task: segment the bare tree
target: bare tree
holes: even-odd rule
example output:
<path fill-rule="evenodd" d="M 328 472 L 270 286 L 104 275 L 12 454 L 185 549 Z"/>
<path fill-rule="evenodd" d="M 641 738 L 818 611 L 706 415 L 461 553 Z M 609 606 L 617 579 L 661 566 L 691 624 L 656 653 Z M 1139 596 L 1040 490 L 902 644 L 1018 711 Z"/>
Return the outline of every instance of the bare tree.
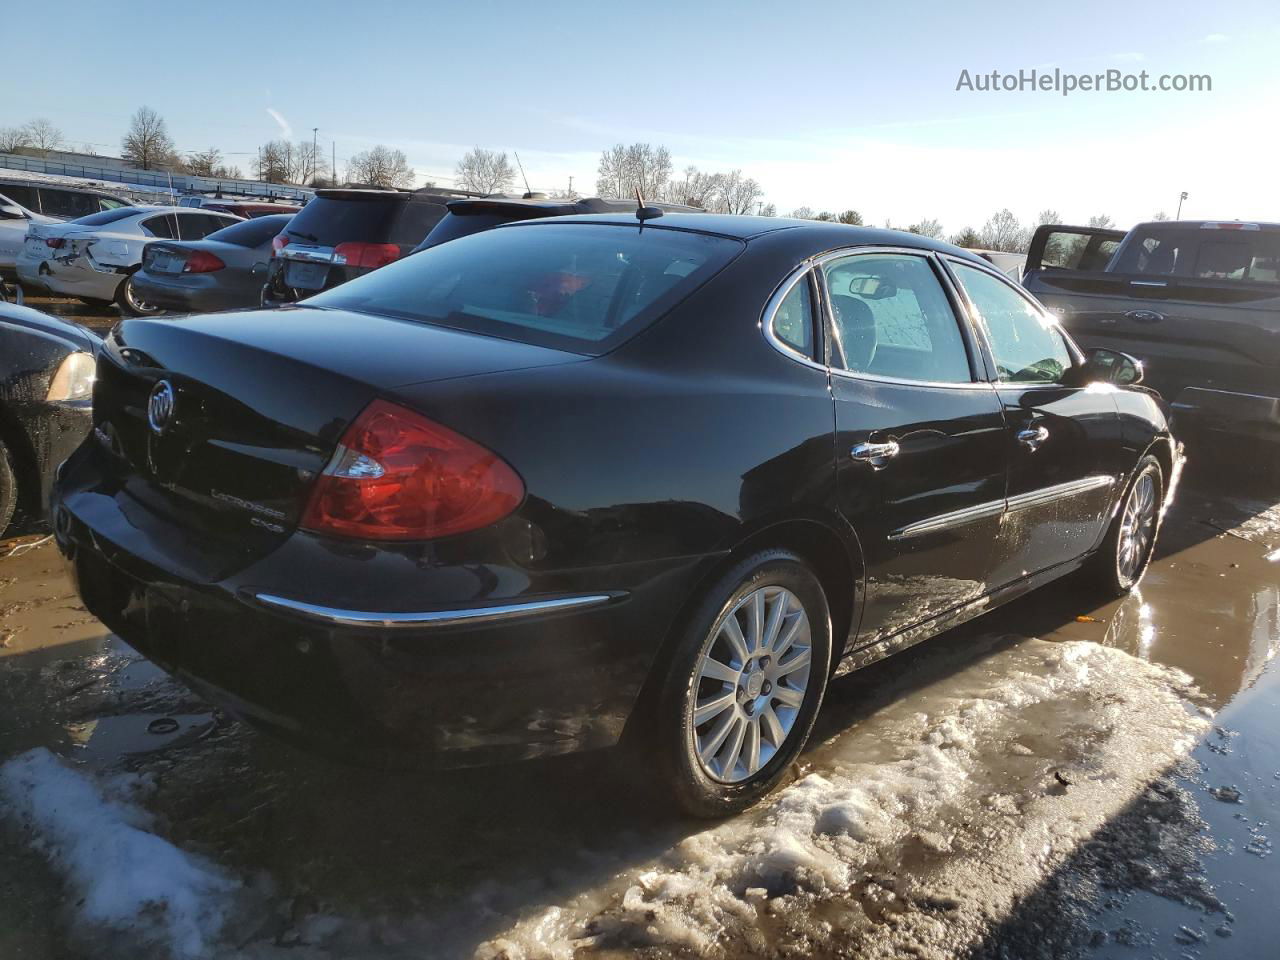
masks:
<path fill-rule="evenodd" d="M 25 127 L 5 127 L 0 129 L 0 152 L 10 153 L 29 145 L 30 141 Z"/>
<path fill-rule="evenodd" d="M 981 230 L 981 245 L 988 249 L 1009 252 L 1019 252 L 1025 249 L 1029 238 L 1027 232 L 1016 217 L 1009 209 L 1005 208 L 992 215 Z"/>
<path fill-rule="evenodd" d="M 222 158 L 221 152 L 215 147 L 211 147 L 206 150 L 192 153 L 188 155 L 185 166 L 188 172 L 194 175 L 210 177 L 215 175 L 214 171 L 218 168 Z"/>
<path fill-rule="evenodd" d="M 1167 213 L 1163 211 L 1158 211 L 1150 218 L 1154 221 L 1166 221 L 1170 219 Z"/>
<path fill-rule="evenodd" d="M 27 137 L 28 145 L 46 154 L 50 151 L 58 149 L 64 145 L 65 138 L 61 130 L 45 118 L 36 118 L 25 125 L 24 129 Z"/>
<path fill-rule="evenodd" d="M 971 227 L 967 227 L 962 230 L 950 238 L 950 242 L 954 245 L 964 248 L 980 248 L 983 244 L 983 240 L 979 233 Z"/>
<path fill-rule="evenodd" d="M 79 152 L 85 155 L 92 156 L 99 156 L 93 144 L 86 142 L 81 147 Z"/>
<path fill-rule="evenodd" d="M 934 218 L 926 218 L 908 226 L 907 230 L 912 233 L 935 239 L 941 239 L 944 234 L 943 224 L 938 220 Z"/>
<path fill-rule="evenodd" d="M 1050 208 L 1046 208 L 1037 215 L 1036 222 L 1037 226 L 1062 224 L 1062 220 L 1059 213 L 1054 209 Z"/>
<path fill-rule="evenodd" d="M 627 148 L 622 144 L 618 144 L 602 152 L 598 167 L 596 191 L 599 196 L 621 198 L 626 196 L 629 179 L 627 156 Z"/>
<path fill-rule="evenodd" d="M 839 214 L 835 219 L 842 224 L 857 225 L 863 225 L 864 221 L 860 213 L 853 209 L 847 209 Z"/>
<path fill-rule="evenodd" d="M 267 142 L 259 148 L 257 167 L 259 178 L 270 183 L 282 183 L 303 184 L 315 177 L 324 166 L 322 158 L 318 157 L 311 140 L 293 142 L 282 139 Z"/>
<path fill-rule="evenodd" d="M 777 209 L 774 203 L 770 202 L 761 206 L 758 213 L 759 216 L 770 217 L 777 217 Z"/>
<path fill-rule="evenodd" d="M 696 166 L 690 165 L 685 168 L 681 179 L 670 181 L 666 192 L 666 198 L 669 202 L 678 203 L 709 209 L 714 205 L 715 199 L 721 188 L 721 175 L 699 171 Z"/>
<path fill-rule="evenodd" d="M 814 220 L 824 222 L 836 222 L 836 215 L 828 211 L 822 211 L 813 217 Z"/>
<path fill-rule="evenodd" d="M 488 195 L 507 192 L 515 180 L 516 172 L 505 152 L 487 150 L 477 146 L 465 154 L 456 166 L 456 185 L 460 188 Z"/>
<path fill-rule="evenodd" d="M 667 195 L 672 168 L 670 153 L 665 146 L 654 147 L 646 143 L 636 143 L 629 146 L 620 143 L 602 152 L 598 168 L 597 191 L 600 195 L 621 198 L 631 198 L 638 189 L 647 200 L 659 200 Z"/>
<path fill-rule="evenodd" d="M 408 166 L 407 159 L 402 151 L 379 144 L 369 150 L 355 155 L 348 161 L 347 172 L 347 179 L 351 181 L 383 188 L 410 187 L 416 183 L 415 172 Z"/>
<path fill-rule="evenodd" d="M 122 139 L 122 157 L 145 170 L 165 167 L 173 164 L 176 159 L 173 141 L 168 133 L 165 121 L 158 113 L 149 107 L 143 106 L 138 109 L 132 117 L 129 131 Z"/>
<path fill-rule="evenodd" d="M 751 178 L 742 176 L 741 170 L 735 170 L 721 176 L 717 207 L 718 212 L 741 215 L 751 213 L 764 192 L 758 182 Z"/>
<path fill-rule="evenodd" d="M 1113 227 L 1114 223 L 1113 219 L 1107 215 L 1098 215 L 1089 217 L 1088 224 L 1089 228 L 1104 229 Z"/>
<path fill-rule="evenodd" d="M 810 206 L 802 206 L 791 211 L 790 217 L 797 219 L 815 219 L 815 211 Z"/>

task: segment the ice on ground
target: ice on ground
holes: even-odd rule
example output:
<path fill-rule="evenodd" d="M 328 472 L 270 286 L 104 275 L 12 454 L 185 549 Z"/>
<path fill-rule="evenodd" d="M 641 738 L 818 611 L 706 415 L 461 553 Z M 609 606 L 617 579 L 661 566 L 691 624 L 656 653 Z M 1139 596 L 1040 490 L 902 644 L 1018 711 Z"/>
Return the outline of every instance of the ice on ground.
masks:
<path fill-rule="evenodd" d="M 34 841 L 74 890 L 82 921 L 124 933 L 181 958 L 208 956 L 226 920 L 238 882 L 231 874 L 201 856 L 184 852 L 153 832 L 153 818 L 137 801 L 149 785 L 144 778 L 122 774 L 107 778 L 91 778 L 41 747 L 16 756 L 0 766 L 0 794 L 9 810 L 34 832 Z"/>
<path fill-rule="evenodd" d="M 879 940 L 889 956 L 936 941 L 936 956 L 954 956 L 1015 901 L 1193 746 L 1210 721 L 1186 704 L 1187 676 L 1113 649 L 1082 642 L 1051 643 L 1033 640 L 998 653 L 925 691 L 891 704 L 815 751 L 816 771 L 791 784 L 754 812 L 689 837 L 654 862 L 620 873 L 609 885 L 532 913 L 478 949 L 477 957 L 560 960 L 582 943 L 618 948 L 657 947 L 660 953 L 723 955 L 779 948 L 779 931 L 789 925 L 833 948 L 824 902 L 846 911 L 834 935 L 849 934 L 862 920 L 897 915 L 892 928 L 902 935 Z M 931 859 L 942 892 L 914 890 L 907 899 L 946 906 L 909 915 L 900 872 L 909 860 L 925 875 Z M 979 890 L 989 899 L 972 910 L 987 919 L 959 931 L 946 913 Z M 1001 865 L 1002 876 L 971 872 L 983 844 L 983 856 Z M 791 947 L 804 951 L 804 933 L 792 935 Z"/>

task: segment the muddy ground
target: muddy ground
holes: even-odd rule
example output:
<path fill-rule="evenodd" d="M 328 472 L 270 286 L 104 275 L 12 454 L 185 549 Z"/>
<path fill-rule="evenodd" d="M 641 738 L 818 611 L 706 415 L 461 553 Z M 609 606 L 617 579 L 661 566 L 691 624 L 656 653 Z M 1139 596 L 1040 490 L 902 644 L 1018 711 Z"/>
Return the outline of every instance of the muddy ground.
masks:
<path fill-rule="evenodd" d="M 717 825 L 675 819 L 616 775 L 616 758 L 601 755 L 450 774 L 383 774 L 331 764 L 249 731 L 166 677 L 82 610 L 39 530 L 0 548 L 0 957 L 424 957 L 723 956 L 1225 958 L 1275 956 L 1280 936 L 1280 870 L 1271 856 L 1280 812 L 1280 670 L 1280 480 L 1194 463 L 1163 530 L 1157 558 L 1137 594 L 1105 603 L 1073 577 L 833 685 L 811 745 L 788 786 L 754 811 Z"/>

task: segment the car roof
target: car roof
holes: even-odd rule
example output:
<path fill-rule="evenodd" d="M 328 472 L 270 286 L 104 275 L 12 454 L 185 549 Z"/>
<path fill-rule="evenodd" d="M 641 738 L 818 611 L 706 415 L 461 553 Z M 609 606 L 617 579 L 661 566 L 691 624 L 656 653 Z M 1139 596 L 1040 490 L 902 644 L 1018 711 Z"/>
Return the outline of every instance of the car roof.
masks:
<path fill-rule="evenodd" d="M 799 244 L 812 247 L 815 251 L 852 246 L 878 246 L 907 247 L 940 252 L 985 265 L 986 261 L 971 252 L 946 242 L 898 230 L 848 225 L 834 222 L 744 215 L 671 213 L 644 221 L 645 228 L 671 229 L 708 234 L 745 241 L 785 232 Z M 569 216 L 517 222 L 505 225 L 502 230 L 524 225 L 564 223 L 606 223 L 635 226 L 639 223 L 634 215 L 609 213 L 584 216 Z"/>
<path fill-rule="evenodd" d="M 527 211 L 550 211 L 567 215 L 617 213 L 624 216 L 633 215 L 636 205 L 634 200 L 595 197 L 573 199 L 536 196 L 510 197 L 501 195 L 451 200 L 446 203 L 452 213 L 465 214 L 487 211 L 498 211 L 518 214 Z M 663 202 L 648 204 L 669 213 L 678 212 L 703 214 L 701 209 L 690 205 Z"/>
<path fill-rule="evenodd" d="M 1139 223 L 1132 229 L 1145 228 L 1170 229 L 1177 228 L 1240 230 L 1241 229 L 1271 231 L 1280 230 L 1280 222 L 1225 220 L 1157 220 Z"/>

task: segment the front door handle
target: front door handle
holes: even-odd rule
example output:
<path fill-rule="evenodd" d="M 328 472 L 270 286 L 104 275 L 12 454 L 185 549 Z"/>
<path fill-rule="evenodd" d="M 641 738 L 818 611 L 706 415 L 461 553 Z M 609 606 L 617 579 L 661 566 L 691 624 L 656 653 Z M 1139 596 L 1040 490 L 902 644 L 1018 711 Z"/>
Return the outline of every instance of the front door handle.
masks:
<path fill-rule="evenodd" d="M 1042 425 L 1036 425 L 1022 430 L 1017 433 L 1017 440 L 1034 453 L 1049 437 L 1049 430 Z"/>
<path fill-rule="evenodd" d="M 852 448 L 850 454 L 853 459 L 864 462 L 868 462 L 877 467 L 883 466 L 887 460 L 898 455 L 900 448 L 897 441 L 891 440 L 883 443 L 859 443 Z"/>

